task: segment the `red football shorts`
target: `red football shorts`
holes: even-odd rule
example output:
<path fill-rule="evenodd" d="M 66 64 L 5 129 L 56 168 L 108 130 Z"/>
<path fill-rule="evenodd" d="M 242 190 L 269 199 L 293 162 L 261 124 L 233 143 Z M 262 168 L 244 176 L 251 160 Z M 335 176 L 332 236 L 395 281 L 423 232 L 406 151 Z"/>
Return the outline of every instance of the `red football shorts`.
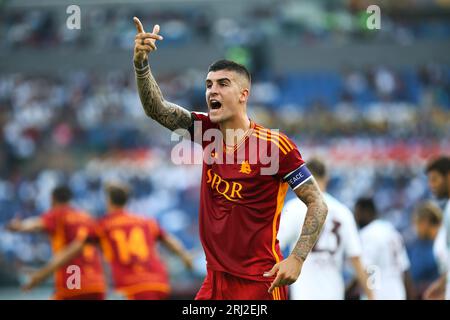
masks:
<path fill-rule="evenodd" d="M 287 286 L 277 287 L 271 294 L 267 293 L 272 281 L 255 281 L 241 278 L 222 272 L 210 270 L 208 269 L 207 275 L 200 289 L 195 298 L 195 300 L 287 300 Z"/>

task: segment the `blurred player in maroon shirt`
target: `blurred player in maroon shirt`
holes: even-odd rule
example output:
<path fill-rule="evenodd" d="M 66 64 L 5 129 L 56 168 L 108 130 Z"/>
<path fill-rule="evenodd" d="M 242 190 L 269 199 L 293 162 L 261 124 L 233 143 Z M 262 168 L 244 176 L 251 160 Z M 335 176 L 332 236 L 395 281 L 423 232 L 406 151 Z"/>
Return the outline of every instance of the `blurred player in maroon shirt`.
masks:
<path fill-rule="evenodd" d="M 96 237 L 111 268 L 114 288 L 128 299 L 133 300 L 155 300 L 168 299 L 170 292 L 169 276 L 165 265 L 159 256 L 156 248 L 158 240 L 174 253 L 179 256 L 188 269 L 192 269 L 192 258 L 177 239 L 165 232 L 154 219 L 140 217 L 130 213 L 125 208 L 129 195 L 128 187 L 117 184 L 111 184 L 106 189 L 108 201 L 107 206 L 107 214 L 97 222 Z M 65 250 L 55 257 L 50 266 L 44 267 L 46 273 L 52 272 L 55 268 L 69 260 L 83 248 L 85 243 L 79 241 L 73 243 L 69 250 Z"/>
<path fill-rule="evenodd" d="M 14 220 L 8 225 L 8 229 L 12 231 L 23 232 L 45 232 L 50 235 L 53 252 L 55 255 L 65 250 L 72 251 L 71 243 L 75 241 L 83 242 L 87 241 L 90 237 L 95 236 L 95 221 L 86 213 L 76 209 L 69 204 L 72 195 L 70 189 L 65 186 L 59 186 L 52 191 L 52 206 L 50 210 L 38 217 L 21 220 Z M 98 249 L 93 245 L 87 244 L 69 261 L 58 268 L 55 274 L 55 294 L 54 298 L 60 300 L 76 299 L 99 300 L 105 298 L 106 287 L 100 253 Z M 46 278 L 45 268 L 38 272 L 34 273 L 29 282 L 23 289 L 30 289 Z M 73 280 L 74 271 L 68 266 L 76 266 L 80 272 L 79 277 L 79 288 Z M 74 286 L 69 285 L 73 282 Z"/>
<path fill-rule="evenodd" d="M 199 231 L 207 262 L 207 276 L 195 299 L 286 299 L 286 286 L 296 281 L 300 274 L 303 263 L 317 240 L 328 212 L 320 190 L 306 166 L 295 144 L 283 134 L 263 127 L 250 120 L 247 114 L 247 105 L 251 84 L 250 74 L 244 66 L 228 60 L 221 60 L 212 64 L 209 68 L 205 83 L 205 95 L 209 113 L 191 112 L 165 99 L 149 67 L 148 54 L 156 49 L 156 40 L 163 40 L 159 33 L 159 25 L 155 25 L 152 32 L 145 32 L 139 19 L 135 17 L 134 21 L 137 31 L 134 50 L 134 65 L 138 91 L 145 114 L 165 127 L 202 145 L 204 152 L 199 219 Z M 280 216 L 289 185 L 308 208 L 298 242 L 289 257 L 283 260 L 277 238 Z"/>

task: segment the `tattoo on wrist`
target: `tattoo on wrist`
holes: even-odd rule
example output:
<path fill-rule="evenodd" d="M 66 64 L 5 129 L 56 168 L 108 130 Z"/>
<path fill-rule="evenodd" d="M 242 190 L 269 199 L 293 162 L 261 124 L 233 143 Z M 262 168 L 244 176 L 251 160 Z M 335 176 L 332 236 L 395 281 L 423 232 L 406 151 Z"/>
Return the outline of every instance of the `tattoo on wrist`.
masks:
<path fill-rule="evenodd" d="M 297 252 L 297 251 L 295 248 L 291 254 L 293 257 L 303 263 L 306 259 L 307 255 L 305 254 L 300 253 L 302 252 Z"/>
<path fill-rule="evenodd" d="M 140 73 L 144 70 L 149 69 L 149 67 L 148 60 L 143 60 L 141 61 L 134 61 L 134 66 L 136 73 Z"/>

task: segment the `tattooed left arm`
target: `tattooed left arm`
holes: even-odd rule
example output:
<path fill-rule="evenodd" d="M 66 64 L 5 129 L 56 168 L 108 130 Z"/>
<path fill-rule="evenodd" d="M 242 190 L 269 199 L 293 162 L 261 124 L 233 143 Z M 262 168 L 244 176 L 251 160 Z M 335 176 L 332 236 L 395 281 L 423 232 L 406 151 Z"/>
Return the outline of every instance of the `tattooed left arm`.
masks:
<path fill-rule="evenodd" d="M 294 191 L 299 198 L 306 204 L 307 210 L 303 226 L 300 237 L 295 247 L 289 257 L 275 265 L 269 272 L 263 275 L 267 277 L 277 275 L 268 291 L 271 293 L 275 287 L 292 284 L 297 280 L 300 274 L 303 263 L 317 241 L 325 221 L 327 215 L 328 209 L 319 187 L 312 176 L 309 180 L 304 183 Z"/>
<path fill-rule="evenodd" d="M 327 215 L 328 209 L 321 192 L 316 182 L 313 177 L 307 181 L 294 191 L 299 199 L 303 201 L 307 206 L 307 210 L 301 234 L 299 239 L 291 255 L 294 255 L 298 259 L 304 261 L 309 253 L 312 249 L 317 241 L 325 221 Z"/>

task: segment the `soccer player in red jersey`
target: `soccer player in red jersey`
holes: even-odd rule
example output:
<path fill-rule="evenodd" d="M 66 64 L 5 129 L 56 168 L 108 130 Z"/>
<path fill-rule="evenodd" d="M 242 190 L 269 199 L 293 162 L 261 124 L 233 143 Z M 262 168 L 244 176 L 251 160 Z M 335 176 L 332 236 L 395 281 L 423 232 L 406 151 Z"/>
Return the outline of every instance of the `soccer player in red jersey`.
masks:
<path fill-rule="evenodd" d="M 88 214 L 74 208 L 69 203 L 72 195 L 70 189 L 65 186 L 59 186 L 54 189 L 52 193 L 52 206 L 50 210 L 39 217 L 22 220 L 12 220 L 8 226 L 9 231 L 24 232 L 45 232 L 49 234 L 51 238 L 52 249 L 55 255 L 64 250 L 73 251 L 73 242 L 86 242 L 91 236 L 95 236 L 95 221 Z M 65 263 L 59 266 L 55 275 L 55 293 L 54 298 L 58 300 L 68 300 L 72 299 L 87 300 L 101 300 L 105 298 L 106 287 L 101 260 L 100 252 L 95 246 L 88 244 L 79 249 L 76 255 Z M 45 279 L 47 275 L 45 267 L 41 270 L 33 274 L 30 281 L 23 289 L 30 289 Z M 71 276 L 74 276 L 79 276 L 78 280 Z M 79 271 L 79 275 L 76 275 L 77 270 Z"/>
<path fill-rule="evenodd" d="M 156 246 L 159 241 L 173 252 L 180 257 L 188 269 L 192 269 L 192 261 L 190 256 L 177 239 L 164 231 L 154 219 L 139 217 L 128 212 L 124 209 L 128 198 L 128 191 L 126 187 L 118 185 L 111 185 L 107 187 L 108 201 L 108 214 L 98 222 L 98 234 L 103 253 L 111 266 L 113 280 L 116 290 L 122 292 L 128 299 L 147 300 L 159 300 L 168 298 L 170 291 L 169 276 L 165 265 L 158 254 Z"/>
<path fill-rule="evenodd" d="M 140 217 L 126 211 L 125 206 L 128 200 L 129 192 L 127 187 L 117 184 L 111 184 L 106 188 L 108 201 L 107 206 L 107 215 L 98 221 L 96 229 L 97 238 L 106 259 L 110 265 L 115 289 L 130 300 L 158 300 L 167 299 L 170 293 L 169 276 L 165 265 L 158 254 L 156 246 L 159 241 L 174 253 L 179 256 L 188 269 L 193 269 L 192 258 L 177 239 L 164 231 L 154 219 Z M 53 261 L 39 273 L 51 273 L 55 268 L 69 260 L 83 248 L 84 243 L 73 243 L 67 250 L 57 255 Z"/>
<path fill-rule="evenodd" d="M 151 72 L 148 62 L 148 54 L 156 49 L 156 40 L 163 40 L 159 33 L 159 26 L 155 25 L 151 33 L 145 33 L 139 18 L 133 18 L 137 31 L 134 50 L 134 65 L 138 90 L 145 113 L 165 127 L 197 142 L 203 146 L 204 152 L 199 219 L 199 231 L 207 262 L 207 276 L 195 299 L 286 299 L 286 286 L 296 281 L 300 274 L 303 263 L 316 241 L 326 218 L 327 208 L 318 185 L 308 170 L 295 144 L 282 133 L 264 128 L 250 120 L 246 111 L 251 82 L 250 75 L 245 67 L 231 61 L 223 60 L 211 64 L 206 79 L 206 100 L 208 107 L 208 114 L 192 112 L 165 100 Z M 304 224 L 297 244 L 291 254 L 283 260 L 279 247 L 277 237 L 280 216 L 288 186 L 292 188 L 296 194 L 308 207 Z"/>

